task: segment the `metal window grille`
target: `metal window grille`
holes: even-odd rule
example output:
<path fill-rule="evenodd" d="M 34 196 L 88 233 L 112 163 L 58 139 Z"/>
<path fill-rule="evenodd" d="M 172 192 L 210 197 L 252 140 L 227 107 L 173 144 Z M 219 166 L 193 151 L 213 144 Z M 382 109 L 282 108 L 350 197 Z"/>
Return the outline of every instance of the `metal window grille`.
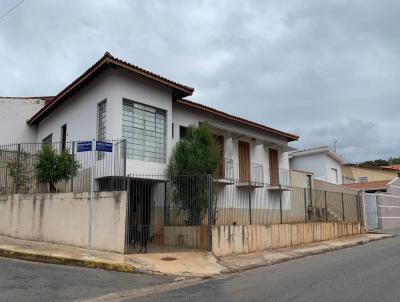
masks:
<path fill-rule="evenodd" d="M 98 108 L 97 127 L 97 139 L 100 141 L 104 141 L 106 138 L 106 118 L 107 104 L 106 99 L 98 104 Z M 104 152 L 98 152 L 97 157 L 99 160 L 103 159 L 105 155 Z"/>
<path fill-rule="evenodd" d="M 123 131 L 122 135 L 127 143 L 127 158 L 152 162 L 165 163 L 166 159 L 166 111 L 153 107 L 145 105 L 129 100 L 123 99 Z"/>
<path fill-rule="evenodd" d="M 100 140 L 105 140 L 106 138 L 106 116 L 107 104 L 106 100 L 105 100 L 98 104 L 98 119 L 97 139 Z"/>

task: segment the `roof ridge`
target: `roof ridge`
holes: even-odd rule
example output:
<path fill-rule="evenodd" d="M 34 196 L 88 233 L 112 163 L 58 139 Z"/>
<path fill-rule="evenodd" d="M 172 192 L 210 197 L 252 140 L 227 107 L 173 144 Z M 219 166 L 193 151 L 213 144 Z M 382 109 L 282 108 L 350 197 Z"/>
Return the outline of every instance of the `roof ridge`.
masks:
<path fill-rule="evenodd" d="M 21 99 L 47 99 L 54 98 L 54 96 L 0 96 L 0 98 L 4 98 Z"/>

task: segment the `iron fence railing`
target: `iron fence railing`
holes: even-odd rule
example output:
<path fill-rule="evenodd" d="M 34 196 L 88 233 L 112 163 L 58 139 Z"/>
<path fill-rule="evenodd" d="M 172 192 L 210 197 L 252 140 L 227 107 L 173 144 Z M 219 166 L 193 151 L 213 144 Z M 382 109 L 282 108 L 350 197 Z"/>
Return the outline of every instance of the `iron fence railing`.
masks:
<path fill-rule="evenodd" d="M 360 222 L 363 218 L 361 212 L 361 195 L 341 192 L 314 190 L 303 188 L 287 186 L 280 182 L 280 186 L 275 190 L 271 190 L 271 182 L 259 183 L 255 186 L 250 183 L 246 186 L 237 186 L 242 182 L 239 180 L 234 180 L 233 184 L 227 184 L 214 186 L 213 191 L 215 209 L 214 210 L 214 222 L 219 225 L 234 224 L 269 224 L 286 223 L 309 222 Z"/>
<path fill-rule="evenodd" d="M 153 183 L 152 196 L 154 204 L 154 213 L 164 213 L 155 216 L 165 225 L 176 226 L 205 225 L 210 218 L 212 223 L 217 225 L 236 224 L 271 224 L 305 222 L 332 221 L 359 222 L 362 218 L 360 207 L 360 195 L 337 192 L 316 190 L 294 187 L 282 187 L 278 190 L 270 190 L 270 182 L 254 184 L 248 182 L 245 187 L 240 179 L 235 179 L 231 182 L 216 182 L 214 175 L 211 187 L 208 183 L 206 176 L 184 176 L 170 177 L 163 175 L 130 175 L 131 179 L 138 180 L 137 187 L 149 182 Z M 207 201 L 208 196 L 212 198 L 211 203 L 212 207 L 209 212 Z"/>
<path fill-rule="evenodd" d="M 0 146 L 0 194 L 21 193 L 73 192 L 81 192 L 90 190 L 92 167 L 94 162 L 95 191 L 119 190 L 124 188 L 126 169 L 126 144 L 124 140 L 108 140 L 107 142 L 112 143 L 112 152 L 77 152 L 78 141 L 65 142 L 43 143 L 23 143 L 9 144 Z M 50 146 L 56 155 L 66 154 L 66 159 L 62 163 L 57 165 L 54 161 L 46 160 L 47 166 L 41 169 L 38 168 L 39 158 L 44 149 L 44 146 Z M 69 174 L 62 172 L 69 169 L 68 164 L 72 165 L 77 164 L 76 174 L 59 179 L 54 170 L 61 171 L 65 176 Z M 47 173 L 41 173 L 41 177 L 39 177 L 38 171 L 44 171 Z"/>
<path fill-rule="evenodd" d="M 266 225 L 288 223 L 331 222 L 360 222 L 363 218 L 360 210 L 361 195 L 327 191 L 311 190 L 304 188 L 286 187 L 279 190 L 271 190 L 269 181 L 255 186 L 249 182 L 247 187 L 241 186 L 241 179 L 235 179 L 231 182 L 215 182 L 215 176 L 207 175 L 194 176 L 186 175 L 177 176 L 157 175 L 129 175 L 127 179 L 128 192 L 126 241 L 127 252 L 141 252 L 150 251 L 157 252 L 181 249 L 206 249 L 211 247 L 211 225 L 236 225 L 259 224 Z"/>

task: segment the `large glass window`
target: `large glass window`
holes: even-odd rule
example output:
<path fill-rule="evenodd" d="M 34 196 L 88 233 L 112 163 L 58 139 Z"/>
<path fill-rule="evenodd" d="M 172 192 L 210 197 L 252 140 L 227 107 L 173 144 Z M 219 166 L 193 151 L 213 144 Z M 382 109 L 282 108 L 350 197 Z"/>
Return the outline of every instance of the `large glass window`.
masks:
<path fill-rule="evenodd" d="M 152 162 L 165 163 L 166 159 L 166 111 L 153 107 L 145 105 L 129 100 L 123 99 L 123 125 L 122 136 L 127 142 L 127 158 Z"/>

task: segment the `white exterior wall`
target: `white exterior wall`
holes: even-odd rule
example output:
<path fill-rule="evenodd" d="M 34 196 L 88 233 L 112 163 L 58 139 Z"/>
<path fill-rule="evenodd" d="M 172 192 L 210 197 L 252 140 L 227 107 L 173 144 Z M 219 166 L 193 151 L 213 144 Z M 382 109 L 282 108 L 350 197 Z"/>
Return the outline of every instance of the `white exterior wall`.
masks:
<path fill-rule="evenodd" d="M 318 154 L 313 154 L 301 156 L 297 156 L 290 159 L 290 168 L 295 170 L 299 170 L 314 173 L 314 179 L 316 179 L 332 183 L 336 183 L 331 171 L 332 168 L 337 169 L 338 177 L 338 184 L 342 184 L 342 177 L 341 164 L 335 160 L 326 153 L 320 153 Z"/>
<path fill-rule="evenodd" d="M 268 135 L 264 133 L 239 124 L 215 117 L 200 111 L 189 109 L 183 105 L 172 102 L 172 93 L 171 88 L 120 69 L 105 70 L 74 95 L 68 99 L 41 121 L 37 127 L 36 140 L 39 142 L 52 133 L 54 143 L 61 140 L 61 127 L 67 123 L 67 141 L 88 140 L 95 138 L 97 134 L 97 104 L 107 99 L 106 124 L 106 139 L 122 139 L 122 104 L 124 98 L 165 110 L 167 119 L 166 126 L 166 163 L 156 163 L 127 159 L 127 173 L 134 174 L 164 174 L 174 145 L 179 139 L 179 126 L 197 125 L 201 122 L 207 121 L 212 125 L 215 132 L 225 136 L 225 157 L 233 159 L 234 165 L 235 177 L 238 177 L 238 140 L 250 142 L 250 153 L 251 163 L 263 165 L 264 182 L 268 176 L 267 170 L 269 169 L 268 154 L 269 148 L 263 145 L 269 142 L 287 145 L 286 140 L 273 135 Z M 279 167 L 283 169 L 289 169 L 288 155 L 280 148 L 274 148 L 279 150 Z M 172 138 L 172 123 L 174 123 L 174 138 Z"/>
<path fill-rule="evenodd" d="M 89 140 L 96 137 L 97 111 L 97 104 L 107 98 L 107 122 L 106 129 L 107 137 L 110 138 L 117 134 L 116 139 L 120 137 L 115 128 L 113 120 L 116 116 L 116 110 L 117 104 L 111 105 L 112 97 L 112 92 L 110 89 L 112 86 L 112 79 L 109 73 L 103 73 L 76 94 L 68 99 L 40 122 L 38 128 L 37 140 L 40 142 L 49 135 L 52 134 L 53 143 L 61 141 L 61 127 L 67 123 L 67 141 L 80 140 Z"/>
<path fill-rule="evenodd" d="M 89 140 L 95 138 L 97 134 L 97 104 L 107 98 L 106 125 L 106 135 L 107 139 L 122 139 L 122 103 L 124 98 L 162 109 L 167 111 L 167 121 L 171 121 L 172 101 L 172 94 L 171 89 L 147 79 L 119 70 L 108 70 L 100 75 L 75 95 L 67 100 L 48 116 L 39 123 L 37 137 L 39 142 L 49 134 L 53 134 L 53 141 L 61 141 L 61 125 L 67 124 L 67 141 L 80 140 Z M 146 174 L 161 174 L 165 169 L 165 164 L 154 163 L 134 160 L 127 160 L 127 173 Z M 167 138 L 166 142 L 167 150 L 167 158 L 169 157 L 171 148 L 171 131 L 170 122 L 167 122 Z"/>
<path fill-rule="evenodd" d="M 327 181 L 331 183 L 343 184 L 342 175 L 341 164 L 330 156 L 326 155 L 327 160 L 326 161 L 328 175 L 328 179 Z M 336 180 L 331 172 L 331 169 L 336 169 L 337 171 L 337 183 Z"/>
<path fill-rule="evenodd" d="M 26 122 L 26 121 L 44 106 L 45 101 L 38 99 L 8 98 L 0 98 L 0 145 L 12 143 L 31 142 L 36 142 L 36 127 L 29 127 Z"/>

